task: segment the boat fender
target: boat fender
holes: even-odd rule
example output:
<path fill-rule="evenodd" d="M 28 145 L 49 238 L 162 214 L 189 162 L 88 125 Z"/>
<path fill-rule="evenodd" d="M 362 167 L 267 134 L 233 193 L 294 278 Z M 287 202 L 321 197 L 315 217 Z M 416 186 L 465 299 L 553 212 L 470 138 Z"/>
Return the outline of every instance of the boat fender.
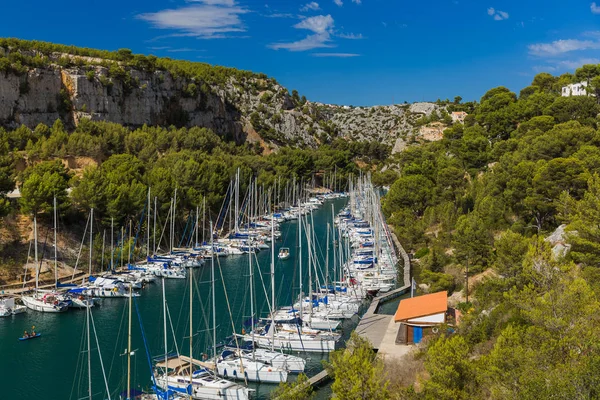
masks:
<path fill-rule="evenodd" d="M 241 331 L 244 336 L 246 333 L 244 328 L 243 327 Z"/>
<path fill-rule="evenodd" d="M 270 368 L 268 368 L 268 372 L 272 372 L 272 369 Z"/>
<path fill-rule="evenodd" d="M 56 299 L 53 304 L 54 304 L 54 306 L 58 305 L 58 301 Z"/>
<path fill-rule="evenodd" d="M 433 327 L 432 329 L 432 333 L 434 333 L 434 334 L 438 333 L 438 329 L 437 327 Z"/>

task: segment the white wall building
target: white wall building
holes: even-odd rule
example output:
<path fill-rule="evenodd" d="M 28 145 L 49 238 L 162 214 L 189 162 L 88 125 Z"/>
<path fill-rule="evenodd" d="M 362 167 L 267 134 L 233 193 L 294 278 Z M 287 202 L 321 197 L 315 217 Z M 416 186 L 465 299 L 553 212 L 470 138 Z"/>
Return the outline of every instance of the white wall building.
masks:
<path fill-rule="evenodd" d="M 562 96 L 564 97 L 577 96 L 586 96 L 588 95 L 587 88 L 588 85 L 586 81 L 567 85 L 562 88 Z"/>

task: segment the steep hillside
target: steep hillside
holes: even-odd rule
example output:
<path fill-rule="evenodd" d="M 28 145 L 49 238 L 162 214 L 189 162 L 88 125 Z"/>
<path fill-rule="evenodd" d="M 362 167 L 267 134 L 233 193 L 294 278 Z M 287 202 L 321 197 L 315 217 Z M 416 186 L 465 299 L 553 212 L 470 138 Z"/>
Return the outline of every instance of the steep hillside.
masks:
<path fill-rule="evenodd" d="M 428 115 L 440 107 L 430 103 L 376 107 L 356 107 L 327 105 L 309 102 L 294 91 L 292 95 L 274 80 L 265 75 L 205 64 L 157 58 L 153 56 L 133 55 L 128 49 L 111 52 L 11 39 L 0 39 L 0 126 L 14 128 L 22 124 L 32 129 L 41 122 L 49 126 L 59 117 L 69 127 L 75 127 L 83 118 L 113 122 L 132 127 L 151 125 L 186 127 L 196 126 L 209 128 L 221 136 L 239 143 L 267 141 L 274 145 L 303 145 L 312 147 L 339 137 L 355 140 L 375 140 L 392 145 L 400 137 L 405 138 L 415 132 L 414 123 L 421 115 Z"/>

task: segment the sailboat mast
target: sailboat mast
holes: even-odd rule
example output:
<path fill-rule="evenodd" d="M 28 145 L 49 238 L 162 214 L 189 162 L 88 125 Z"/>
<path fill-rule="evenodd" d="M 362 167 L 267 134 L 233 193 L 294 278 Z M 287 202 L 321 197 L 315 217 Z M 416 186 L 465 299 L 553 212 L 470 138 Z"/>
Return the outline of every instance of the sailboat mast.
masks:
<path fill-rule="evenodd" d="M 161 280 L 162 284 L 162 300 L 163 304 L 164 326 L 163 325 L 164 333 L 164 342 L 165 372 L 165 386 L 167 386 L 167 378 L 168 360 L 167 327 L 166 301 L 165 290 L 165 280 L 164 275 Z"/>
<path fill-rule="evenodd" d="M 203 244 L 205 240 L 205 225 L 206 207 L 206 198 L 207 197 L 203 196 L 203 221 L 202 236 L 202 240 Z"/>
<path fill-rule="evenodd" d="M 327 223 L 326 244 L 326 249 L 325 270 L 325 281 L 326 289 L 328 292 L 329 288 L 328 289 L 329 281 L 329 249 L 330 225 L 331 224 Z"/>
<path fill-rule="evenodd" d="M 197 246 L 198 245 L 198 241 L 199 217 L 199 206 L 197 206 L 196 208 L 196 212 L 195 231 L 195 242 L 192 248 Z"/>
<path fill-rule="evenodd" d="M 129 289 L 129 300 L 128 309 L 129 313 L 128 320 L 128 336 L 127 359 L 128 367 L 127 376 L 127 394 L 126 398 L 129 399 L 131 398 L 131 349 L 132 325 L 132 285 L 130 282 Z"/>
<path fill-rule="evenodd" d="M 338 297 L 337 296 L 337 292 L 336 288 L 337 282 L 337 278 L 336 257 L 336 248 L 335 223 L 335 219 L 334 204 L 332 204 L 332 227 L 333 247 L 332 245 L 333 251 L 333 274 L 334 274 L 333 278 L 334 298 Z"/>
<path fill-rule="evenodd" d="M 175 227 L 176 211 L 177 192 L 177 188 L 176 187 L 174 194 L 172 220 L 172 226 L 171 245 L 171 252 L 173 252 L 174 248 Z"/>
<path fill-rule="evenodd" d="M 274 217 L 272 214 L 271 219 L 271 266 L 270 270 L 271 280 L 271 302 L 272 306 L 271 318 L 271 328 L 272 336 L 274 336 L 275 320 L 275 313 L 276 309 L 275 300 L 275 276 L 274 272 L 275 258 L 275 250 L 274 227 Z M 274 337 L 271 341 L 271 351 L 274 351 Z"/>
<path fill-rule="evenodd" d="M 303 309 L 302 304 L 303 300 L 302 269 L 302 239 L 301 235 L 302 217 L 302 208 L 301 205 L 299 209 L 298 222 L 298 240 L 299 272 L 299 283 L 300 309 L 300 319 L 304 318 L 303 317 Z"/>
<path fill-rule="evenodd" d="M 153 254 L 156 254 L 156 229 L 157 209 L 157 198 L 155 195 L 154 200 L 154 206 L 153 225 Z"/>
<path fill-rule="evenodd" d="M 192 363 L 193 355 L 192 357 L 193 344 L 192 340 L 193 340 L 193 291 L 193 268 L 190 268 L 189 285 L 190 294 L 189 301 L 190 312 L 189 321 L 189 352 L 190 364 L 189 369 L 190 367 L 189 373 L 190 387 L 192 384 L 193 372 Z M 192 399 L 192 392 L 190 389 L 190 399 Z"/>
<path fill-rule="evenodd" d="M 94 209 L 92 208 L 91 207 L 90 216 L 90 234 L 89 255 L 89 276 L 93 275 L 92 274 L 92 261 L 93 241 L 93 213 Z"/>
<path fill-rule="evenodd" d="M 89 400 L 92 400 L 92 390 L 91 367 L 91 350 L 90 327 L 90 299 L 88 294 L 88 301 L 86 305 L 86 314 L 87 336 L 87 347 L 88 379 L 88 394 Z"/>
<path fill-rule="evenodd" d="M 213 335 L 213 357 L 216 364 L 216 316 L 215 293 L 215 267 L 214 263 L 215 255 L 213 254 L 211 258 L 211 274 L 212 296 L 212 313 Z M 210 221 L 211 243 L 211 248 L 214 249 L 214 237 L 213 233 L 212 221 Z"/>
<path fill-rule="evenodd" d="M 57 266 L 57 224 L 56 197 L 55 195 L 53 200 L 54 212 L 53 210 L 54 218 L 54 262 L 55 282 L 55 288 L 57 288 L 58 277 Z"/>
<path fill-rule="evenodd" d="M 150 194 L 151 196 L 151 190 L 149 186 L 148 190 L 147 207 L 147 257 L 149 257 L 150 251 L 150 217 L 151 199 Z"/>
<path fill-rule="evenodd" d="M 307 259 L 308 277 L 308 282 L 309 288 L 308 286 L 309 309 L 309 316 L 308 316 L 310 324 L 312 317 L 313 310 L 312 295 L 312 255 L 311 250 L 312 252 L 311 229 L 311 224 L 307 224 L 306 229 L 307 237 L 308 255 Z M 302 307 L 302 298 L 301 300 L 301 309 Z M 312 210 L 311 213 L 312 216 Z"/>
<path fill-rule="evenodd" d="M 114 252 L 114 218 L 111 217 L 111 252 L 110 267 L 112 271 L 114 268 L 113 264 Z"/>
<path fill-rule="evenodd" d="M 254 286 L 253 276 L 252 255 L 253 255 L 252 251 L 248 251 L 249 261 L 249 269 L 250 289 L 250 293 L 251 323 L 251 327 L 252 343 L 254 343 L 254 301 L 253 284 Z M 255 360 L 255 352 L 253 347 L 252 356 L 253 354 L 253 360 Z"/>
<path fill-rule="evenodd" d="M 34 227 L 34 257 L 36 272 L 36 293 L 39 286 L 39 272 L 38 257 L 38 253 L 37 222 L 36 213 L 34 213 L 33 223 Z"/>
<path fill-rule="evenodd" d="M 235 217 L 234 227 L 236 234 L 238 231 L 238 225 L 239 205 L 239 185 L 240 171 L 238 167 L 236 174 L 235 199 L 235 206 L 234 219 Z"/>

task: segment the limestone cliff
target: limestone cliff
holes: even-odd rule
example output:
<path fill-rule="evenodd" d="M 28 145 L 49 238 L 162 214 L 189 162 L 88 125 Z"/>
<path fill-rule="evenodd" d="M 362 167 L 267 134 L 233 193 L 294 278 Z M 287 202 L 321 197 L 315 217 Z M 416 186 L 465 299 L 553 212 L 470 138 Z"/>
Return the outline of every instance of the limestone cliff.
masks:
<path fill-rule="evenodd" d="M 416 119 L 437 110 L 438 106 L 431 103 L 368 107 L 336 106 L 302 101 L 289 95 L 288 90 L 273 80 L 256 75 L 241 79 L 231 75 L 225 82 L 209 83 L 184 77 L 179 77 L 166 70 L 148 70 L 124 67 L 125 74 L 116 76 L 102 59 L 61 54 L 53 54 L 49 62 L 41 66 L 27 66 L 18 71 L 0 69 L 0 126 L 13 128 L 22 124 L 33 129 L 39 123 L 50 125 L 60 117 L 67 125 L 74 126 L 83 118 L 109 121 L 133 127 L 152 125 L 199 126 L 209 128 L 219 134 L 240 142 L 249 141 L 267 142 L 274 146 L 286 144 L 306 146 L 313 146 L 336 137 L 352 140 L 375 140 L 392 145 L 399 140 L 407 141 L 419 131 L 413 126 Z M 79 66 L 61 66 L 59 62 L 64 56 L 79 59 Z M 0 57 L 11 51 L 0 47 Z M 36 56 L 35 51 L 28 56 Z"/>

